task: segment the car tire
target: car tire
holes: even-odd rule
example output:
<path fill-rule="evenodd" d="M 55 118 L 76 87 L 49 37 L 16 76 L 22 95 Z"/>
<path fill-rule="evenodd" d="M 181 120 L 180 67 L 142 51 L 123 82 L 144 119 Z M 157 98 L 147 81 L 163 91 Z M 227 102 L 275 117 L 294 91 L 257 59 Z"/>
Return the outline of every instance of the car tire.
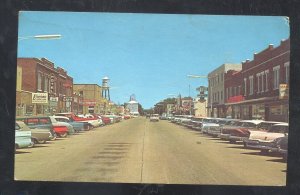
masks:
<path fill-rule="evenodd" d="M 40 144 L 45 144 L 46 142 L 46 140 L 42 140 L 37 142 Z"/>
<path fill-rule="evenodd" d="M 35 144 L 39 144 L 39 141 L 37 139 L 33 138 L 32 137 L 32 142 Z"/>
<path fill-rule="evenodd" d="M 66 138 L 68 134 L 67 133 L 67 132 L 60 134 L 59 137 L 64 138 Z"/>
<path fill-rule="evenodd" d="M 229 141 L 231 144 L 235 144 L 237 142 L 235 140 L 231 140 Z"/>
<path fill-rule="evenodd" d="M 265 155 L 269 153 L 269 150 L 267 149 L 261 149 L 260 153 L 263 155 Z"/>

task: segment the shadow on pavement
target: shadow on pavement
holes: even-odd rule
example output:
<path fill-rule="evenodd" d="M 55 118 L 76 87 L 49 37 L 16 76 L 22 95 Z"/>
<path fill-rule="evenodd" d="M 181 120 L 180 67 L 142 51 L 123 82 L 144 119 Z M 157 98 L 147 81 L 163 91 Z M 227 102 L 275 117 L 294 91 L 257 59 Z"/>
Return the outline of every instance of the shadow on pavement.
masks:
<path fill-rule="evenodd" d="M 274 159 L 268 160 L 266 161 L 273 162 L 286 163 L 286 161 L 282 158 L 278 158 L 280 159 Z"/>
<path fill-rule="evenodd" d="M 33 148 L 37 148 L 50 147 L 48 146 L 47 146 L 43 144 L 44 145 L 37 144 L 35 145 L 33 145 L 35 146 L 31 148 L 35 149 Z"/>
<path fill-rule="evenodd" d="M 21 154 L 30 153 L 32 152 L 20 151 L 17 150 L 15 153 L 16 154 Z"/>

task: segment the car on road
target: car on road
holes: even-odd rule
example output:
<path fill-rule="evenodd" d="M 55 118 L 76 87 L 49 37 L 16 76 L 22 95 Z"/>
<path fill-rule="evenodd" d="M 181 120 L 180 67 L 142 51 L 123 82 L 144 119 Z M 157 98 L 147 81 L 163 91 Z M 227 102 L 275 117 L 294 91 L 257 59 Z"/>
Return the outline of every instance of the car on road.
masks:
<path fill-rule="evenodd" d="M 158 122 L 159 120 L 159 114 L 152 114 L 150 117 L 150 122 Z"/>
<path fill-rule="evenodd" d="M 17 122 L 15 124 L 15 149 L 30 147 L 34 145 L 31 138 L 32 134 L 30 129 L 22 128 L 19 124 L 21 123 Z"/>
<path fill-rule="evenodd" d="M 268 131 L 251 131 L 250 134 L 249 138 L 244 140 L 244 146 L 248 148 L 260 149 L 262 154 L 263 153 L 267 153 L 270 151 L 277 152 L 278 150 L 277 143 L 278 139 L 284 137 L 288 136 L 288 131 L 289 127 L 288 123 L 279 123 L 272 125 Z"/>

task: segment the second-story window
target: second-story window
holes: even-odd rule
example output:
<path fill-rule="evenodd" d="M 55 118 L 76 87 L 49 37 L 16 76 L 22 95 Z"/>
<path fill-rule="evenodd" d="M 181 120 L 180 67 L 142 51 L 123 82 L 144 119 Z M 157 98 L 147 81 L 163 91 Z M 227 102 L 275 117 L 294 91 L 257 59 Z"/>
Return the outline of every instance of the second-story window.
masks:
<path fill-rule="evenodd" d="M 261 75 L 261 92 L 264 92 L 264 71 L 260 73 Z"/>
<path fill-rule="evenodd" d="M 38 73 L 37 77 L 38 75 L 37 82 L 37 89 L 38 91 L 42 91 L 42 73 L 40 72 L 38 72 Z"/>
<path fill-rule="evenodd" d="M 249 95 L 252 95 L 253 93 L 253 76 L 249 76 Z"/>
<path fill-rule="evenodd" d="M 247 78 L 244 78 L 244 96 L 248 95 L 247 94 Z"/>
<path fill-rule="evenodd" d="M 284 64 L 285 70 L 285 83 L 288 84 L 289 83 L 289 79 L 290 69 L 289 62 L 288 62 Z"/>
<path fill-rule="evenodd" d="M 268 78 L 269 80 L 269 75 L 268 77 L 269 73 L 269 70 L 265 70 L 264 74 L 265 72 L 265 92 L 269 91 L 268 90 L 269 82 Z"/>
<path fill-rule="evenodd" d="M 255 76 L 257 76 L 257 93 L 260 93 L 260 73 L 259 73 Z"/>
<path fill-rule="evenodd" d="M 49 83 L 49 79 L 47 75 L 45 75 L 44 80 L 44 91 L 47 92 L 48 92 Z"/>
<path fill-rule="evenodd" d="M 275 90 L 279 88 L 279 82 L 280 78 L 279 75 L 280 77 L 279 70 L 280 72 L 280 67 L 279 65 L 273 68 L 273 89 Z"/>
<path fill-rule="evenodd" d="M 221 102 L 223 99 L 223 91 L 221 91 Z"/>

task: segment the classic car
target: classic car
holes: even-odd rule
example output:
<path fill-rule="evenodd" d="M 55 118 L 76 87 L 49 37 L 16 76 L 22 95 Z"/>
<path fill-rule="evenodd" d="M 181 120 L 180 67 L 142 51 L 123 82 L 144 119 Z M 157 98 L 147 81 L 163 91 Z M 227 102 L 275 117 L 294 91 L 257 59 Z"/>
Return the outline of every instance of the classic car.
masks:
<path fill-rule="evenodd" d="M 258 125 L 262 122 L 264 122 L 261 120 L 243 120 L 239 122 L 242 124 L 238 127 L 230 129 L 229 132 L 230 135 L 228 139 L 231 142 L 229 143 L 234 143 L 237 141 L 242 141 L 245 139 L 249 138 L 250 134 L 250 130 L 256 130 L 258 129 Z"/>
<path fill-rule="evenodd" d="M 159 120 L 159 115 L 157 114 L 152 114 L 150 117 L 150 122 L 158 122 Z"/>
<path fill-rule="evenodd" d="M 191 119 L 192 127 L 190 128 L 197 130 L 201 130 L 202 124 L 202 122 L 203 118 L 196 117 L 192 117 Z"/>
<path fill-rule="evenodd" d="M 208 133 L 208 127 L 213 124 L 217 124 L 218 119 L 214 118 L 204 118 L 202 121 L 202 123 L 201 132 L 205 134 Z"/>
<path fill-rule="evenodd" d="M 248 148 L 260 149 L 262 153 L 267 153 L 270 151 L 278 152 L 277 141 L 278 138 L 286 137 L 288 134 L 288 127 L 289 129 L 288 123 L 278 123 L 273 125 L 272 125 L 268 131 L 250 131 L 250 134 L 249 138 L 244 140 L 244 146 Z"/>
<path fill-rule="evenodd" d="M 51 134 L 52 135 L 51 140 L 55 140 L 57 136 L 56 131 L 54 128 L 53 123 L 56 122 L 55 119 L 52 118 L 48 116 L 30 116 L 26 117 L 20 117 L 16 118 L 16 121 L 21 121 L 25 123 L 30 129 L 48 129 Z"/>
<path fill-rule="evenodd" d="M 230 143 L 234 143 L 237 141 L 243 141 L 244 139 L 249 137 L 250 133 L 249 129 L 257 129 L 258 125 L 262 122 L 264 122 L 261 120 L 242 120 L 235 123 L 234 122 L 234 126 L 228 126 L 226 125 L 222 127 L 220 137 L 222 139 L 230 141 Z"/>
<path fill-rule="evenodd" d="M 288 151 L 287 153 L 288 147 L 288 136 L 284 136 L 286 137 L 277 138 L 276 140 L 277 146 L 277 151 L 282 154 L 283 154 L 283 158 L 286 160 L 288 155 Z"/>
<path fill-rule="evenodd" d="M 67 137 L 68 132 L 70 133 L 74 133 L 73 127 L 67 123 L 60 122 L 56 121 L 54 117 L 52 116 L 30 116 L 32 117 L 22 118 L 23 119 L 18 118 L 17 120 L 21 120 L 22 121 L 30 128 L 43 128 L 52 129 L 55 134 L 52 139 L 56 139 L 56 136 L 61 137 Z"/>
<path fill-rule="evenodd" d="M 60 122 L 64 122 L 69 124 L 72 125 L 75 132 L 81 132 L 79 131 L 89 130 L 89 126 L 88 122 L 78 122 L 74 121 L 71 119 L 67 117 L 63 116 L 52 116 L 54 117 L 56 121 Z"/>
<path fill-rule="evenodd" d="M 31 131 L 31 139 L 34 144 L 45 143 L 53 138 L 53 137 L 49 129 L 40 129 L 38 128 L 30 129 L 24 122 L 20 121 L 16 121 L 17 125 L 21 128 L 18 130 L 27 131 Z"/>
<path fill-rule="evenodd" d="M 82 117 L 84 116 L 83 114 L 81 118 L 79 115 L 75 115 L 75 114 L 71 112 L 66 112 L 68 113 L 56 113 L 55 116 L 65 116 L 73 120 L 73 121 L 80 122 L 88 122 L 89 124 L 89 130 L 94 128 L 97 124 L 98 122 L 94 120 L 98 120 L 96 118 L 92 120 L 90 118 L 86 118 Z"/>
<path fill-rule="evenodd" d="M 213 125 L 209 125 L 208 128 L 208 134 L 213 136 L 214 137 L 219 137 L 221 133 L 221 128 L 226 125 L 228 125 L 233 121 L 239 121 L 239 119 L 235 119 L 221 118 L 216 120 L 218 121 L 214 124 L 213 122 Z"/>
<path fill-rule="evenodd" d="M 34 144 L 31 138 L 32 134 L 30 130 L 31 129 L 23 129 L 18 125 L 21 123 L 16 122 L 15 125 L 15 149 L 23 148 L 28 147 L 32 147 Z"/>

